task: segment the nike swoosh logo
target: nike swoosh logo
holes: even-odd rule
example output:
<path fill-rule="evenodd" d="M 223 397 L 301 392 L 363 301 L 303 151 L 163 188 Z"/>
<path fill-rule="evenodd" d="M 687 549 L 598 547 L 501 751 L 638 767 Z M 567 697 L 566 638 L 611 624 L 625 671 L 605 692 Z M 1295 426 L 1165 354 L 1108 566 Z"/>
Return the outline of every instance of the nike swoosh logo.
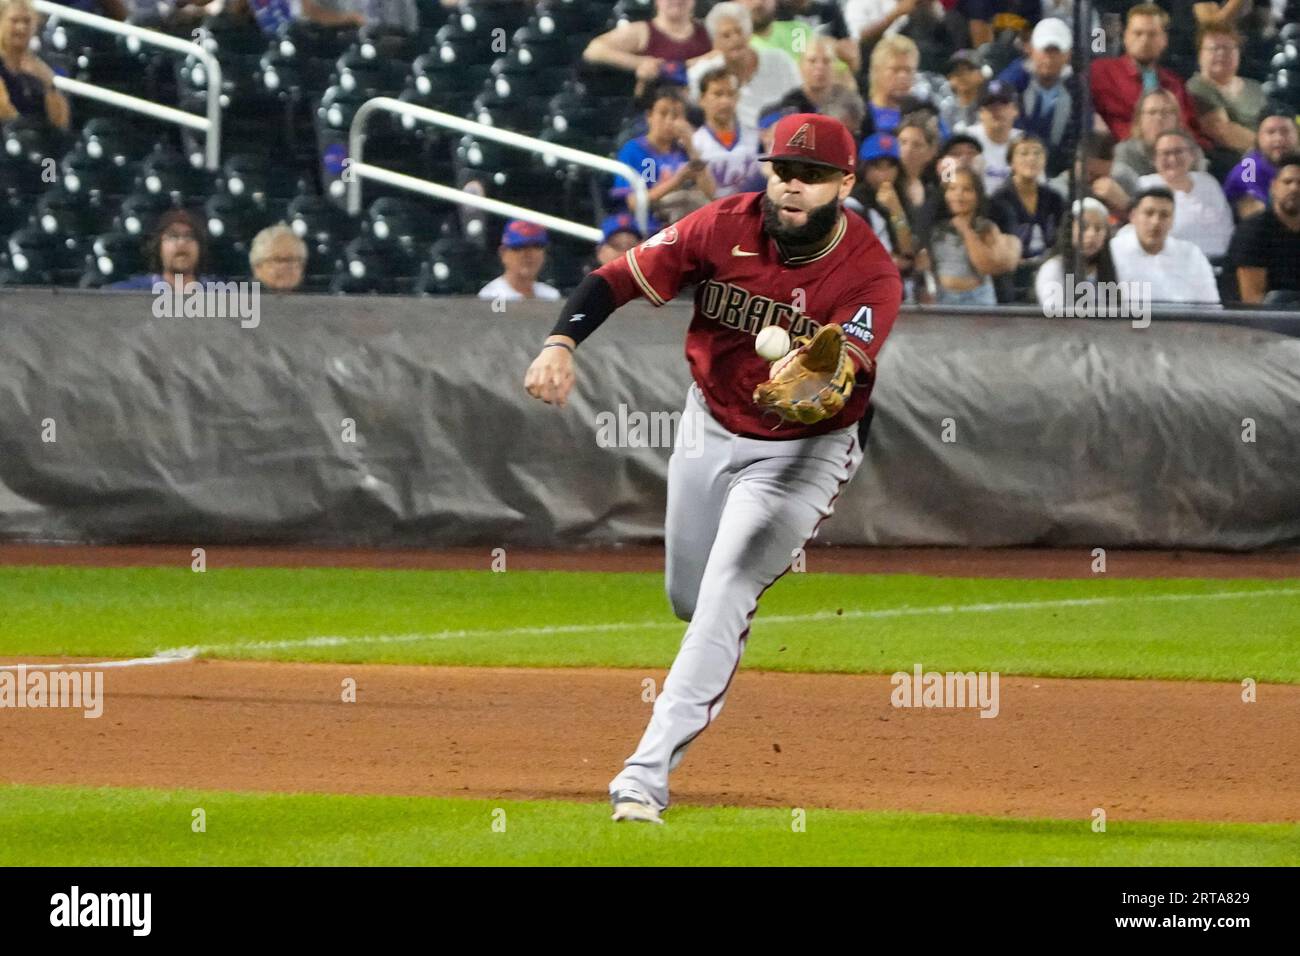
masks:
<path fill-rule="evenodd" d="M 577 313 L 572 316 L 569 321 L 571 322 L 576 322 L 580 320 L 585 317 L 585 313 Z"/>
<path fill-rule="evenodd" d="M 730 253 L 734 256 L 758 256 L 760 253 L 756 251 L 742 251 L 737 243 L 732 249 Z"/>

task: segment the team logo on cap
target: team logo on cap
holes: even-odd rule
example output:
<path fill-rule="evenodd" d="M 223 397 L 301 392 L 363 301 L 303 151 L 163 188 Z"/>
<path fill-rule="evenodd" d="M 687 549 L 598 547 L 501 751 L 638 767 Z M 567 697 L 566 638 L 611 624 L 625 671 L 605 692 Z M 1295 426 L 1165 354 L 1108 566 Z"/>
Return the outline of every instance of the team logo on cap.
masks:
<path fill-rule="evenodd" d="M 811 150 L 815 150 L 815 133 L 814 128 L 810 123 L 804 122 L 789 140 L 786 144 L 786 148 L 790 148 Z"/>

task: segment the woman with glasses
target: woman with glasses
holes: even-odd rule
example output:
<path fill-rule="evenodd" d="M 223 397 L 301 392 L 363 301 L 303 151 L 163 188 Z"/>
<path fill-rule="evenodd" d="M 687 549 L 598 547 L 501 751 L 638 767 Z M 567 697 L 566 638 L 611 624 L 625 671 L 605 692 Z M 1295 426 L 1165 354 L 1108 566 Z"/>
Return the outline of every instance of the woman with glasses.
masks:
<path fill-rule="evenodd" d="M 1178 99 L 1165 89 L 1157 89 L 1139 96 L 1129 137 L 1116 146 L 1114 159 L 1115 165 L 1137 177 L 1156 173 L 1154 151 L 1155 140 L 1163 133 L 1182 129 Z M 1197 145 L 1193 168 L 1200 170 L 1205 169 L 1205 156 Z"/>
<path fill-rule="evenodd" d="M 1261 84 L 1255 80 L 1238 75 L 1242 41 L 1241 35 L 1231 26 L 1212 24 L 1201 28 L 1198 51 L 1199 71 L 1188 81 L 1187 90 L 1195 105 L 1201 129 L 1224 155 L 1219 161 L 1225 172 L 1254 145 L 1254 133 L 1265 105 L 1266 98 Z"/>
<path fill-rule="evenodd" d="M 1187 134 L 1176 130 L 1161 134 L 1156 141 L 1154 153 L 1157 173 L 1139 178 L 1138 185 L 1140 191 L 1152 186 L 1166 186 L 1174 194 L 1175 212 L 1171 236 L 1194 244 L 1210 259 L 1221 257 L 1226 253 L 1232 237 L 1234 222 L 1232 211 L 1217 180 L 1208 173 L 1192 169 L 1195 144 Z"/>

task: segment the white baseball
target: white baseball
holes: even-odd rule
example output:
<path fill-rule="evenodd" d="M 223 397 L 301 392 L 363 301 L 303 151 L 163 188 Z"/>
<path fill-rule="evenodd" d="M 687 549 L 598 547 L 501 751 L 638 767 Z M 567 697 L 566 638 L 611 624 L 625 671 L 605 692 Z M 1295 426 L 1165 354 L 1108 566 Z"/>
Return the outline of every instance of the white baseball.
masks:
<path fill-rule="evenodd" d="M 760 356 L 769 361 L 775 361 L 783 357 L 791 350 L 791 340 L 789 334 L 785 329 L 779 326 L 773 325 L 761 330 L 755 339 L 755 350 Z"/>

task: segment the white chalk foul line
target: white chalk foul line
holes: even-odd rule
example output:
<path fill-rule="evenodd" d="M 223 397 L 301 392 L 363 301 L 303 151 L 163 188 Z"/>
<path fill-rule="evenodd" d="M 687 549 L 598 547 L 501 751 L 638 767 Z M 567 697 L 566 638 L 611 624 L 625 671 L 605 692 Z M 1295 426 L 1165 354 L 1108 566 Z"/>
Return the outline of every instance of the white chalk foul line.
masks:
<path fill-rule="evenodd" d="M 21 668 L 27 671 L 63 670 L 93 670 L 139 666 L 163 665 L 183 662 L 194 659 L 197 655 L 190 649 L 174 649 L 176 650 L 161 651 L 150 657 L 97 662 L 76 662 L 29 664 L 0 664 L 0 670 L 16 670 Z"/>
<path fill-rule="evenodd" d="M 680 630 L 685 626 L 682 621 L 656 621 L 544 626 L 496 629 L 467 629 L 393 635 L 317 636 L 293 639 L 203 645 L 160 652 L 164 654 L 183 653 L 189 658 L 202 655 L 315 647 L 342 647 L 356 645 L 386 645 L 487 637 L 524 637 L 592 633 L 632 632 L 647 630 Z M 1300 597 L 1300 589 L 1261 589 L 1246 591 L 1141 595 L 956 605 L 906 606 L 890 608 L 818 612 L 788 615 L 765 615 L 755 620 L 762 625 L 853 619 L 867 620 L 917 616 L 944 615 L 1101 606 L 1139 602 L 1169 602 L 1240 599 L 1285 596 Z"/>

